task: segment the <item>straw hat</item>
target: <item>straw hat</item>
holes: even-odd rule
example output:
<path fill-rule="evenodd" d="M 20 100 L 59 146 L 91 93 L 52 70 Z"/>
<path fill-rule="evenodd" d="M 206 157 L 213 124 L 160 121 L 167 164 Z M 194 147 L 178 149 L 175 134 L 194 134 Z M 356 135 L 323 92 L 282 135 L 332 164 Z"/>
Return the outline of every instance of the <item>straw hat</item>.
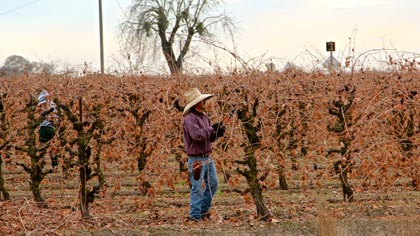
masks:
<path fill-rule="evenodd" d="M 201 94 L 201 92 L 196 88 L 192 88 L 191 90 L 187 91 L 184 95 L 185 100 L 187 105 L 186 105 L 184 109 L 183 114 L 184 115 L 193 107 L 200 102 L 213 96 L 215 95 L 211 94 Z"/>

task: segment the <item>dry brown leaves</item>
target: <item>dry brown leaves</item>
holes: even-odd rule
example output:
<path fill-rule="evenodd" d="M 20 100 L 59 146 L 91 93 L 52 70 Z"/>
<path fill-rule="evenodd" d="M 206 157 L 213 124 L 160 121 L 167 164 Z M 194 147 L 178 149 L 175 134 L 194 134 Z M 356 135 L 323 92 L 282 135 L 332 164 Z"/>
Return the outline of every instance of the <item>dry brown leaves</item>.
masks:
<path fill-rule="evenodd" d="M 261 174 L 269 173 L 264 184 L 268 193 L 277 187 L 276 166 L 283 163 L 286 167 L 285 173 L 291 186 L 304 192 L 313 186 L 319 190 L 337 180 L 331 173 L 331 163 L 340 156 L 326 157 L 326 149 L 340 145 L 335 136 L 327 131 L 326 126 L 334 122 L 334 118 L 328 114 L 328 107 L 334 100 L 345 99 L 346 87 L 356 88 L 356 96 L 353 109 L 356 122 L 349 131 L 355 135 L 352 150 L 360 150 L 352 156 L 355 166 L 349 181 L 354 184 L 358 193 L 375 189 L 387 189 L 397 185 L 410 186 L 411 174 L 419 173 L 420 164 L 419 155 L 414 155 L 409 163 L 404 157 L 400 149 L 398 132 L 390 132 L 389 123 L 393 110 L 414 112 L 414 123 L 419 124 L 419 95 L 409 99 L 410 91 L 420 91 L 419 74 L 397 74 L 374 72 L 367 72 L 353 76 L 344 74 L 338 75 L 273 73 L 248 75 L 165 78 L 143 76 L 139 78 L 90 75 L 82 78 L 72 78 L 49 76 L 22 77 L 10 79 L 1 79 L 2 91 L 9 94 L 4 100 L 7 114 L 10 120 L 14 145 L 22 145 L 27 115 L 20 112 L 32 95 L 36 97 L 41 89 L 46 89 L 55 98 L 70 106 L 74 113 L 78 111 L 78 98 L 83 97 L 84 120 L 91 121 L 92 106 L 100 103 L 105 105 L 100 114 L 106 123 L 104 139 L 116 138 L 112 144 L 103 146 L 102 155 L 103 168 L 110 187 L 107 193 L 131 195 L 141 179 L 150 181 L 154 188 L 150 195 L 159 196 L 169 189 L 176 191 L 185 184 L 185 173 L 180 173 L 175 154 L 185 156 L 182 145 L 182 112 L 177 111 L 174 106 L 176 99 L 184 106 L 182 94 L 190 87 L 198 87 L 202 92 L 216 94 L 215 98 L 209 100 L 207 111 L 213 122 L 221 120 L 230 110 L 243 106 L 251 107 L 257 97 L 261 101 L 257 109 L 257 122 L 262 123 L 261 138 L 262 147 L 257 156 Z M 20 197 L 12 202 L 1 202 L 1 229 L 30 233 L 43 232 L 52 235 L 64 228 L 93 227 L 89 222 L 81 222 L 78 213 L 54 203 L 54 199 L 48 199 L 50 209 L 37 209 L 31 201 Z M 238 165 L 233 162 L 243 158 L 242 146 L 246 140 L 239 122 L 234 115 L 227 123 L 226 135 L 214 145 L 213 155 L 220 170 L 232 176 L 229 182 L 229 188 L 241 188 L 242 179 L 235 172 Z M 273 131 L 278 117 L 273 109 L 276 105 L 287 108 L 287 113 L 281 118 L 286 130 L 293 130 L 298 146 L 286 154 L 279 148 L 274 146 Z M 8 161 L 4 162 L 6 186 L 15 200 L 14 194 L 28 184 L 24 177 L 11 174 L 22 172 L 13 163 L 29 159 L 13 149 Z M 124 227 L 134 224 L 132 219 L 109 214 L 95 219 L 94 227 Z M 128 109 L 136 107 L 139 115 L 149 109 L 152 113 L 144 127 L 143 140 L 137 140 L 139 131 Z M 147 142 L 146 150 L 152 150 L 144 172 L 137 176 L 136 163 L 140 142 Z M 53 142 L 50 148 L 53 153 L 64 153 L 58 142 Z M 411 141 L 420 146 L 419 130 L 418 125 Z M 133 205 L 133 210 L 147 208 L 145 200 Z M 292 158 L 297 158 L 298 172 L 291 170 Z M 134 104 L 129 102 L 131 94 L 141 98 Z M 118 211 L 118 208 L 102 207 L 107 212 Z M 182 211 L 177 211 L 175 215 L 186 212 L 187 205 L 183 203 Z M 314 163 L 319 167 L 317 173 L 312 169 Z M 308 154 L 303 155 L 301 149 L 304 145 Z M 158 210 L 149 214 L 165 215 Z M 69 189 L 74 189 L 77 183 L 71 183 Z M 300 212 L 295 208 L 291 207 L 289 212 Z M 49 189 L 43 189 L 46 195 L 50 196 Z M 395 124 L 391 130 L 399 129 Z M 286 139 L 282 143 L 291 141 Z"/>

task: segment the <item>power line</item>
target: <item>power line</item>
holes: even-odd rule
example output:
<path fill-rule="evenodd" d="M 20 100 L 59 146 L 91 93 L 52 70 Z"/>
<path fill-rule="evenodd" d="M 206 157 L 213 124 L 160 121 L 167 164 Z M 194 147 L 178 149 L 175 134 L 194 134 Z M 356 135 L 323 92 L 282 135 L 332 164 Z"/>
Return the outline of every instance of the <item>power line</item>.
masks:
<path fill-rule="evenodd" d="M 119 1 L 117 0 L 115 0 L 121 11 L 123 11 L 122 7 Z"/>
<path fill-rule="evenodd" d="M 20 9 L 26 7 L 39 1 L 40 0 L 34 0 L 29 2 L 28 2 L 20 6 L 16 7 L 4 12 L 1 12 L 0 15 L 1 16 L 5 15 Z"/>
<path fill-rule="evenodd" d="M 115 0 L 117 4 L 120 9 L 120 10 L 125 17 L 127 17 L 126 11 L 125 11 L 121 5 L 122 4 L 118 1 L 120 0 Z"/>

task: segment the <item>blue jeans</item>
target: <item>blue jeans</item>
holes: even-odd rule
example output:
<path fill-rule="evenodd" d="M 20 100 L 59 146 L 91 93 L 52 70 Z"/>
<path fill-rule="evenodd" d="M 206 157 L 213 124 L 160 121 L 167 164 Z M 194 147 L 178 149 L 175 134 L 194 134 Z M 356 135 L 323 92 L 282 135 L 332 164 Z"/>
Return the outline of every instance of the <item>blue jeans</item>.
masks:
<path fill-rule="evenodd" d="M 190 209 L 189 216 L 191 219 L 200 220 L 203 214 L 208 212 L 211 207 L 212 199 L 215 194 L 217 190 L 218 184 L 218 179 L 215 166 L 213 161 L 210 157 L 200 158 L 194 157 L 189 157 L 188 162 L 188 168 L 191 184 L 192 186 L 190 192 Z M 194 168 L 199 168 L 198 163 L 200 163 L 201 168 L 201 172 L 196 172 L 196 176 L 194 178 Z"/>

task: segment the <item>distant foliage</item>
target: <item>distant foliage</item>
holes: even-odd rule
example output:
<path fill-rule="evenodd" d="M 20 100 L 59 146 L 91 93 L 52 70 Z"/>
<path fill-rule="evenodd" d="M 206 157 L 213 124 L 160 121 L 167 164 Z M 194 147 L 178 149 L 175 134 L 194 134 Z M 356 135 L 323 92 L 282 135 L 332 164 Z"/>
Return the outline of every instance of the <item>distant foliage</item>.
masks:
<path fill-rule="evenodd" d="M 51 63 L 37 62 L 31 62 L 27 59 L 21 56 L 17 55 L 12 55 L 7 57 L 2 67 L 0 67 L 0 76 L 12 77 L 21 75 L 30 74 L 45 73 L 50 74 L 54 73 L 55 69 L 55 65 Z"/>
<path fill-rule="evenodd" d="M 12 76 L 21 75 L 27 73 L 31 73 L 33 68 L 32 63 L 24 57 L 16 55 L 12 55 L 7 58 L 4 63 L 3 67 L 1 67 L 1 73 L 2 75 L 11 77 Z"/>

